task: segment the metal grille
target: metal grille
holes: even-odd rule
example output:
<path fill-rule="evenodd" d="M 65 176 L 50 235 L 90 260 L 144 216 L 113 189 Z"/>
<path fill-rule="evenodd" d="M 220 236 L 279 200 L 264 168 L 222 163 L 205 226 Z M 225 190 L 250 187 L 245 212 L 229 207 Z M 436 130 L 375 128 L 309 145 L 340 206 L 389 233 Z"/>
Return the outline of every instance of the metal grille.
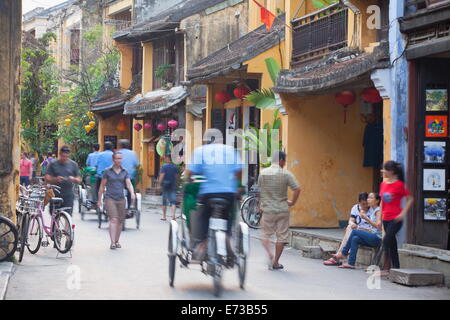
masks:
<path fill-rule="evenodd" d="M 331 51 L 347 46 L 348 18 L 348 9 L 337 4 L 315 12 L 299 19 L 292 21 L 293 31 L 293 52 L 292 65 L 294 66 L 315 59 L 319 58 Z"/>

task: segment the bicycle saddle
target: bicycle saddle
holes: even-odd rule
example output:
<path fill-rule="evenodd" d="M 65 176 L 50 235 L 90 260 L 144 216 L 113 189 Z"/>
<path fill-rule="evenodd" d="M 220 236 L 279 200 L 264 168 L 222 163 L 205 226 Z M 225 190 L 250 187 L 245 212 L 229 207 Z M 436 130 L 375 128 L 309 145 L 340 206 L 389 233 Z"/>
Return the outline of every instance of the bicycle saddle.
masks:
<path fill-rule="evenodd" d="M 51 200 L 51 204 L 55 205 L 53 206 L 58 206 L 63 205 L 61 204 L 65 201 L 61 198 L 57 197 L 53 197 Z"/>
<path fill-rule="evenodd" d="M 207 202 L 208 204 L 213 207 L 217 206 L 221 206 L 225 207 L 229 205 L 229 201 L 227 199 L 221 198 L 211 198 L 207 200 Z"/>

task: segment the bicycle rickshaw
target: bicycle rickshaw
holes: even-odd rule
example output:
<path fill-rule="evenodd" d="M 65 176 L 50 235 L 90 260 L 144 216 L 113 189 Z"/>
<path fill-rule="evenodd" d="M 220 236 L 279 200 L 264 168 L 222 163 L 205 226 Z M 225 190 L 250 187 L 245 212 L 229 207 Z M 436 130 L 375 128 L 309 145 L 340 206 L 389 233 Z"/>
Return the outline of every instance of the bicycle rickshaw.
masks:
<path fill-rule="evenodd" d="M 227 223 L 226 214 L 227 200 L 220 198 L 215 198 L 209 199 L 208 205 L 212 208 L 209 223 L 207 253 L 205 257 L 201 260 L 193 260 L 194 243 L 191 238 L 191 227 L 192 216 L 200 212 L 202 204 L 197 203 L 197 198 L 200 185 L 204 180 L 199 176 L 193 176 L 194 182 L 185 184 L 183 192 L 182 213 L 180 223 L 172 219 L 170 223 L 168 248 L 169 266 L 169 283 L 172 288 L 174 285 L 174 281 L 177 256 L 181 263 L 180 267 L 188 267 L 189 264 L 199 264 L 203 273 L 213 277 L 213 287 L 215 296 L 220 296 L 222 289 L 221 276 L 224 269 L 230 269 L 237 265 L 238 271 L 240 288 L 244 290 L 247 260 L 249 253 L 249 231 L 248 227 L 245 223 L 237 221 L 237 206 L 232 214 L 233 228 L 231 240 L 231 244 L 233 248 L 231 253 L 226 241 Z"/>

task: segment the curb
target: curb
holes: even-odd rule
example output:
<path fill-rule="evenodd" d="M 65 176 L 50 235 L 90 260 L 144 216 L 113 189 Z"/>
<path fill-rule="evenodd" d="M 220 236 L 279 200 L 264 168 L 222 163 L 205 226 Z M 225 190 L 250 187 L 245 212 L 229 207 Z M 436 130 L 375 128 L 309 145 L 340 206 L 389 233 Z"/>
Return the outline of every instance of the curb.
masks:
<path fill-rule="evenodd" d="M 1 262 L 0 265 L 0 300 L 4 300 L 6 295 L 7 289 L 9 282 L 10 277 L 12 274 L 13 270 L 13 266 L 14 266 L 12 262 Z"/>

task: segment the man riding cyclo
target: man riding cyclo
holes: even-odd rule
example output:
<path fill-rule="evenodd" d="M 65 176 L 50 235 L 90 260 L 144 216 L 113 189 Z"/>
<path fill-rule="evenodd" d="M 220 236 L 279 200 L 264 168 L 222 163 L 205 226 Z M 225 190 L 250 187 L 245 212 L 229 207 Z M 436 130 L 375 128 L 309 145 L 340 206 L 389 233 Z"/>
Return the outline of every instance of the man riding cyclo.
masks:
<path fill-rule="evenodd" d="M 224 212 L 228 213 L 227 219 L 227 245 L 230 256 L 233 256 L 230 243 L 233 221 L 233 216 L 235 212 L 235 206 L 238 189 L 238 176 L 242 169 L 242 164 L 238 152 L 232 147 L 213 140 L 209 143 L 194 150 L 191 163 L 185 173 L 187 180 L 193 175 L 199 175 L 204 177 L 205 181 L 201 182 L 198 186 L 188 184 L 185 189 L 185 205 L 191 203 L 190 207 L 193 208 L 192 203 L 198 190 L 197 200 L 198 206 L 195 210 L 190 211 L 189 223 L 192 237 L 195 247 L 192 257 L 192 259 L 201 261 L 205 259 L 207 251 L 207 242 L 209 223 L 212 211 L 209 200 L 215 198 L 225 199 L 227 203 Z"/>

